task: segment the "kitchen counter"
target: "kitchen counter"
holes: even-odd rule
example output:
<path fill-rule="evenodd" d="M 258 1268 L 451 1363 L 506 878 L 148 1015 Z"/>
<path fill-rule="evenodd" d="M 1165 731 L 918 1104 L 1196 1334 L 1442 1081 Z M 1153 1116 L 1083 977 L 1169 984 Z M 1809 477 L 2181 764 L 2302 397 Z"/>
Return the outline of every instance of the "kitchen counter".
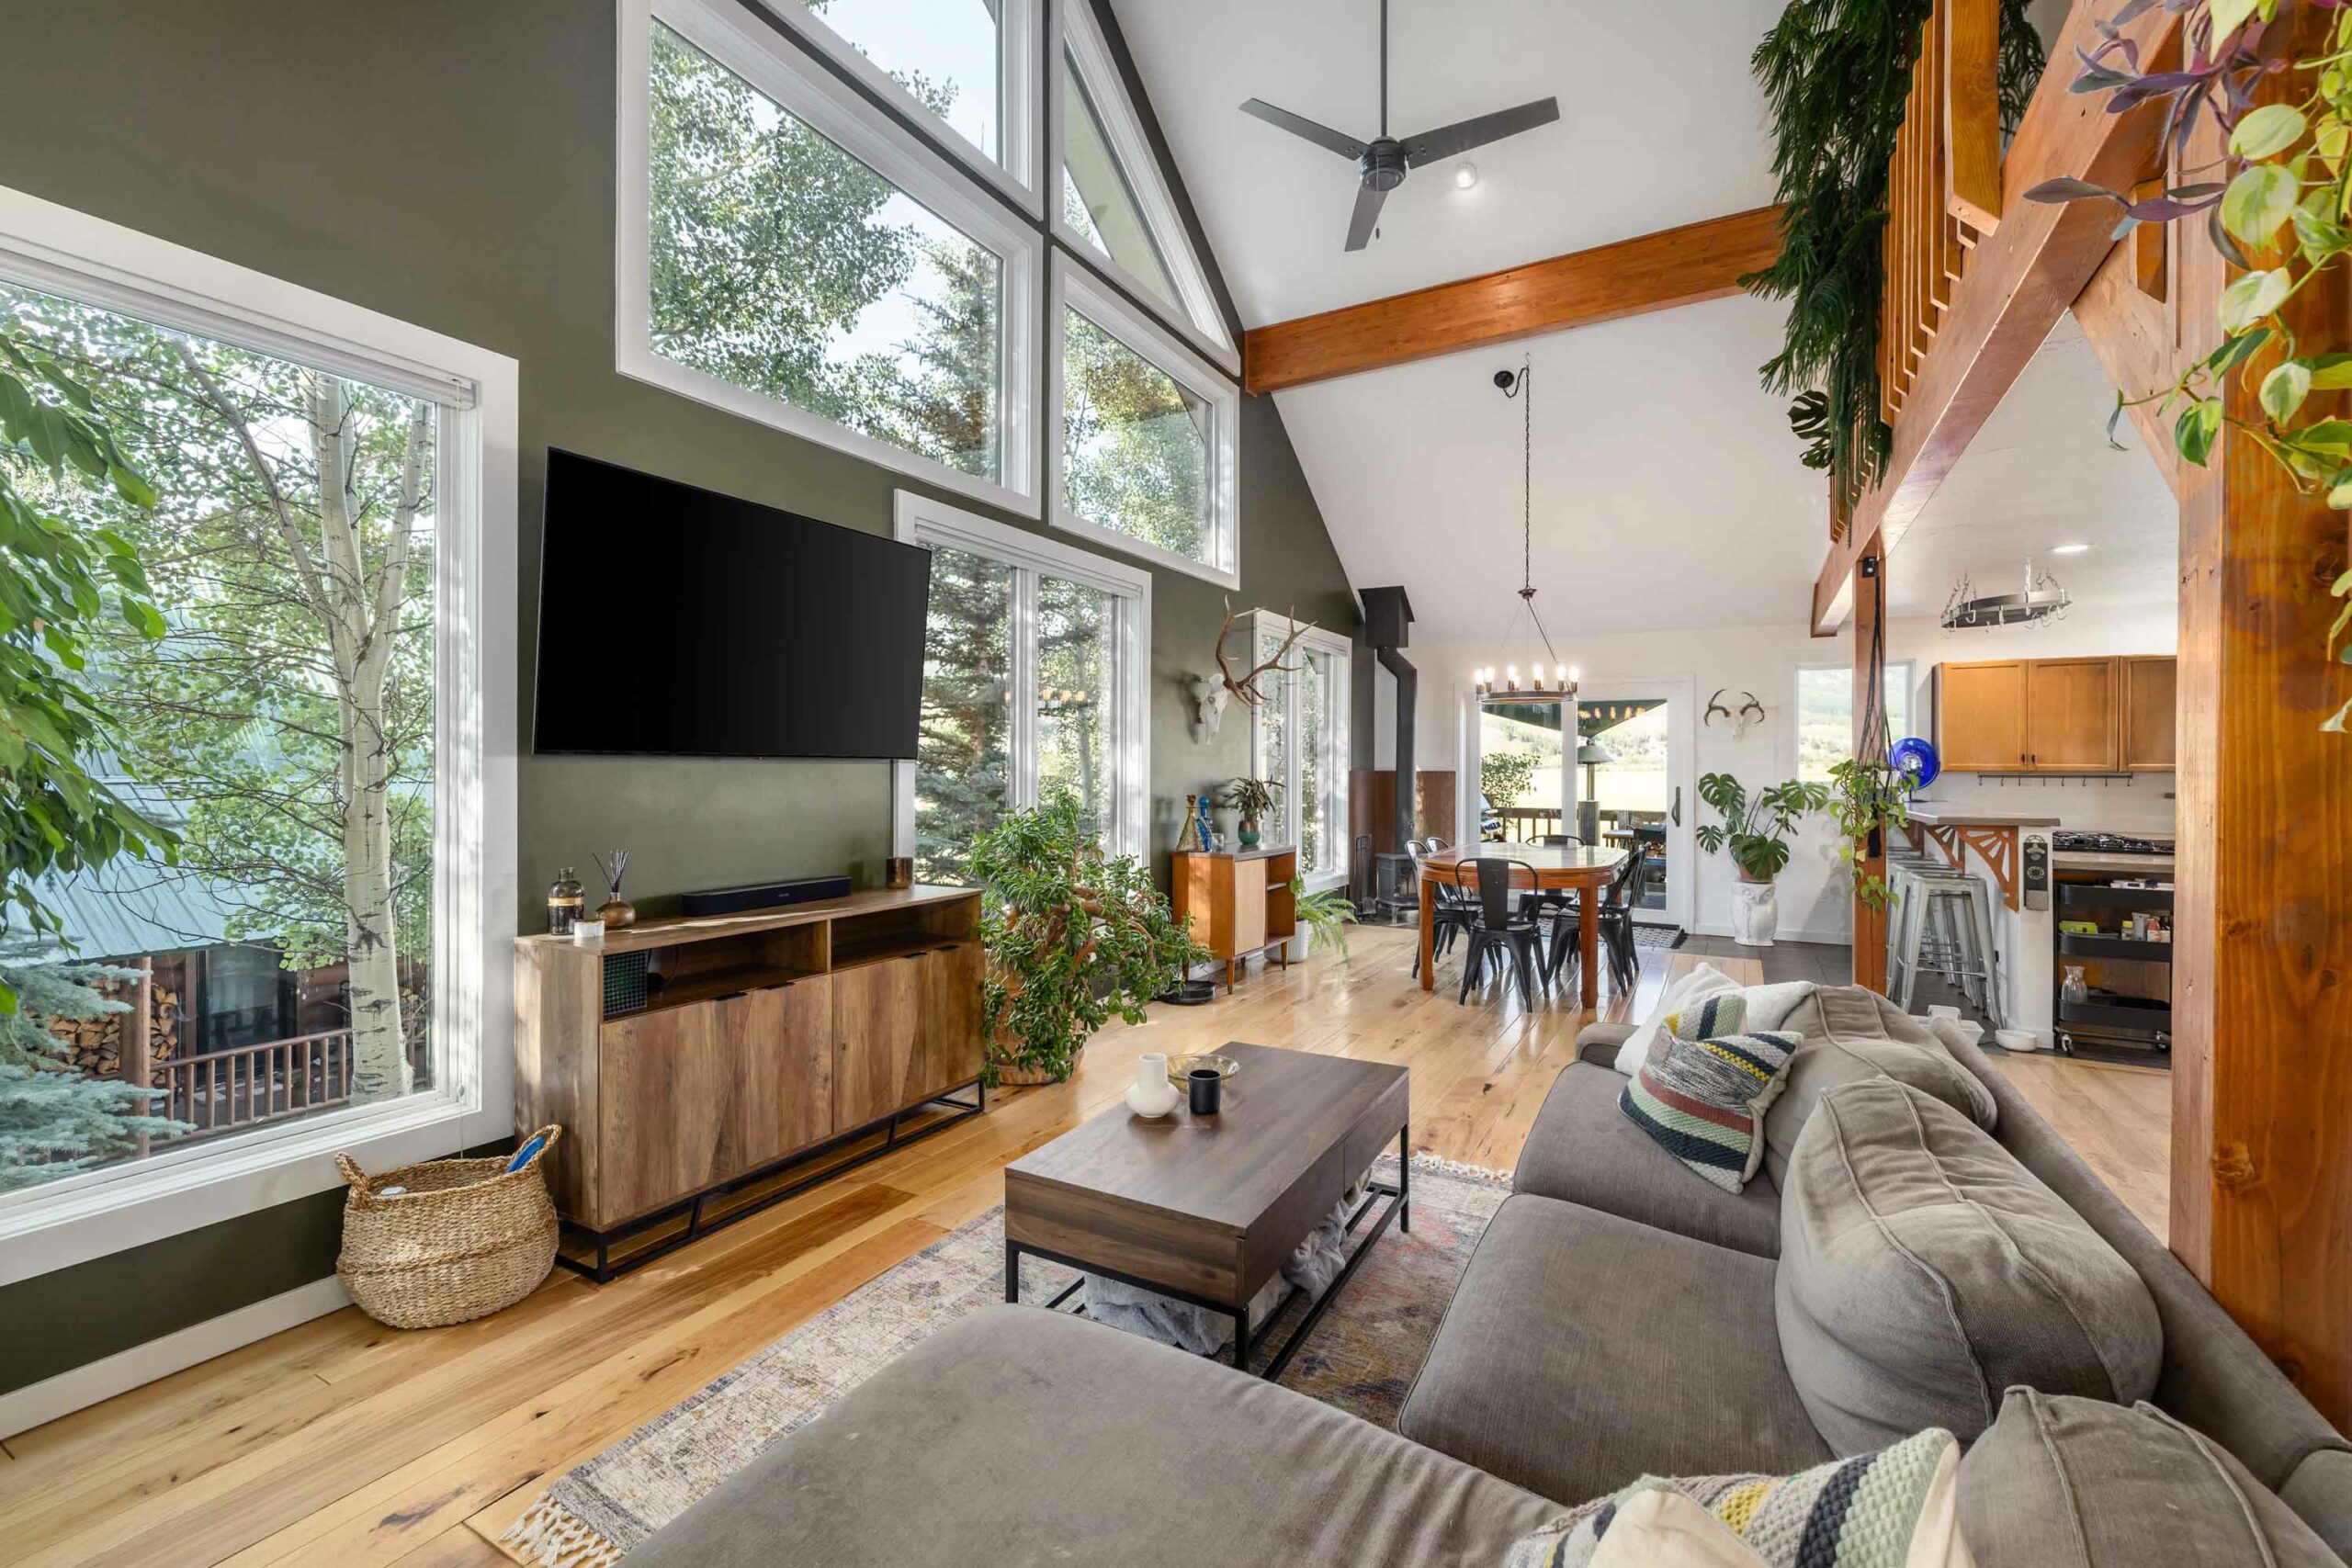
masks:
<path fill-rule="evenodd" d="M 1908 816 L 1912 822 L 1924 827 L 1984 827 L 2056 828 L 2061 820 L 2058 817 L 2026 813 L 2001 813 L 1948 806 L 1930 800 L 1915 800 L 1908 805 Z"/>

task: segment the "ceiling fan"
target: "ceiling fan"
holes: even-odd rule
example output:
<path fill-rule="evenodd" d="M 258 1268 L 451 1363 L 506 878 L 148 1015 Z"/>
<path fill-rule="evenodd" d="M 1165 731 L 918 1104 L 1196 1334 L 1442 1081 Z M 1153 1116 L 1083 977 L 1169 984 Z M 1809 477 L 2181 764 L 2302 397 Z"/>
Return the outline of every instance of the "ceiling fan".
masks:
<path fill-rule="evenodd" d="M 1473 149 L 1555 121 L 1560 117 L 1556 97 L 1547 97 L 1404 138 L 1392 138 L 1387 131 L 1388 0 L 1382 0 L 1380 44 L 1381 133 L 1368 144 L 1253 96 L 1239 107 L 1249 114 L 1356 162 L 1361 183 L 1344 248 L 1350 252 L 1361 250 L 1371 241 L 1385 195 L 1403 183 L 1409 170 L 1464 153 Z"/>

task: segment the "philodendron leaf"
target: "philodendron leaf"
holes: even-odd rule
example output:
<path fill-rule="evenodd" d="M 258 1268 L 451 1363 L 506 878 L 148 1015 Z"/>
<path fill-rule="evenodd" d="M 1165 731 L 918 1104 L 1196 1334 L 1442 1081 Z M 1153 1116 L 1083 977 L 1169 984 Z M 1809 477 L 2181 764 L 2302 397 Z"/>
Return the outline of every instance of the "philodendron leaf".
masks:
<path fill-rule="evenodd" d="M 2230 152 L 2241 157 L 2258 160 L 2269 157 L 2296 143 L 2305 133 L 2308 122 L 2301 112 L 2290 105 L 2273 104 L 2256 108 L 2243 118 L 2230 138 Z"/>
<path fill-rule="evenodd" d="M 2222 221 L 2231 233 L 2251 244 L 2263 244 L 2293 216 L 2301 192 L 2294 174 L 2284 164 L 2259 162 L 2245 169 L 2232 180 L 2221 206 Z"/>
<path fill-rule="evenodd" d="M 2216 378 L 2225 376 L 2267 341 L 2272 334 L 2268 327 L 2257 327 L 2230 337 L 2210 355 L 2206 363 L 2208 368 Z"/>
<path fill-rule="evenodd" d="M 2200 467 L 2206 464 L 2222 425 L 2224 406 L 2218 398 L 2204 398 L 2192 402 L 2179 416 L 2175 428 L 2176 446 L 2186 459 Z"/>
<path fill-rule="evenodd" d="M 2283 425 L 2293 416 L 2312 389 L 2313 376 L 2309 367 L 2299 361 L 2289 361 L 2275 367 L 2264 379 L 2259 393 L 2260 404 L 2274 422 Z"/>
<path fill-rule="evenodd" d="M 2254 16 L 2261 0 L 2208 0 L 2208 12 L 2211 18 L 2213 40 L 2219 44 Z"/>
<path fill-rule="evenodd" d="M 2332 510 L 2352 510 L 2352 467 L 2338 470 L 2330 481 L 2326 501 Z M 2337 586 L 2332 591 L 2341 595 L 2346 592 L 2345 583 L 2352 579 L 2352 572 L 2347 572 L 2337 580 Z M 2344 615 L 2352 617 L 2352 604 L 2347 605 Z M 2346 623 L 2340 616 L 2337 625 L 2339 628 Z"/>
<path fill-rule="evenodd" d="M 2287 297 L 2293 280 L 2284 268 L 2249 272 L 2231 283 L 2223 292 L 2218 310 L 2223 331 L 2233 333 L 2241 332 L 2273 313 Z"/>

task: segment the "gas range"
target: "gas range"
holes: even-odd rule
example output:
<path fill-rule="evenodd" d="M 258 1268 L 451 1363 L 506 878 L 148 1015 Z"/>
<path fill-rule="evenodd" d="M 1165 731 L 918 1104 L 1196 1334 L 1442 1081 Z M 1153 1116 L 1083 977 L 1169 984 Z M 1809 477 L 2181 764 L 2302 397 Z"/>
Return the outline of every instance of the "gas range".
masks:
<path fill-rule="evenodd" d="M 2173 842 L 2109 833 L 2065 830 L 2060 829 L 2051 835 L 2052 851 L 2120 855 L 2137 855 L 2171 858 L 2175 852 Z"/>

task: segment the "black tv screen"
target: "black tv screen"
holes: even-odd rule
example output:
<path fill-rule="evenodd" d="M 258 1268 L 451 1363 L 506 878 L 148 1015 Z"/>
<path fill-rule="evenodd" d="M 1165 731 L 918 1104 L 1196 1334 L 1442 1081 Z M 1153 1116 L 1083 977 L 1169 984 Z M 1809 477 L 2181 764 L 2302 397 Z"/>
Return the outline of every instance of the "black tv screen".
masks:
<path fill-rule="evenodd" d="M 919 547 L 550 448 L 544 497 L 534 734 L 537 753 L 631 753 L 752 758 L 907 759 L 916 754 L 931 557 Z"/>

